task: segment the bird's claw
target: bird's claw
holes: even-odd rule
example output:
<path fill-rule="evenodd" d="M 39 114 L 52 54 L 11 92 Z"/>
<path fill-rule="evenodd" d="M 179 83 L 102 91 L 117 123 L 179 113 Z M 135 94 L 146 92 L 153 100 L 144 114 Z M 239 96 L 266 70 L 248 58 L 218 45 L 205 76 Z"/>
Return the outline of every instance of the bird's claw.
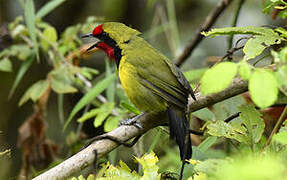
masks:
<path fill-rule="evenodd" d="M 137 121 L 143 114 L 141 114 L 139 115 L 129 119 L 124 120 L 119 123 L 119 126 L 126 125 L 132 125 L 138 128 L 139 129 L 143 129 L 143 128 L 142 124 Z"/>

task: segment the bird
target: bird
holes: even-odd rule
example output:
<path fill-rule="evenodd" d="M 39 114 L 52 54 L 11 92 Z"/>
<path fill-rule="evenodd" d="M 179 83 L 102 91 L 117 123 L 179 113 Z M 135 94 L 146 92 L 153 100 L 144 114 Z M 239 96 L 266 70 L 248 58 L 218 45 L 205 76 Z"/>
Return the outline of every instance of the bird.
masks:
<path fill-rule="evenodd" d="M 109 58 L 115 62 L 118 70 L 118 75 L 123 88 L 130 101 L 143 113 L 155 113 L 166 112 L 168 119 L 168 124 L 170 131 L 170 138 L 175 140 L 179 147 L 181 160 L 184 161 L 191 158 L 192 154 L 192 146 L 190 137 L 188 131 L 189 127 L 188 120 L 189 117 L 188 104 L 190 98 L 196 100 L 194 93 L 189 83 L 179 68 L 175 65 L 165 56 L 153 47 L 139 35 L 142 35 L 139 31 L 118 22 L 106 22 L 95 27 L 91 33 L 81 36 L 85 38 L 89 37 L 97 39 L 96 43 L 87 49 L 87 51 L 96 48 L 104 51 Z"/>

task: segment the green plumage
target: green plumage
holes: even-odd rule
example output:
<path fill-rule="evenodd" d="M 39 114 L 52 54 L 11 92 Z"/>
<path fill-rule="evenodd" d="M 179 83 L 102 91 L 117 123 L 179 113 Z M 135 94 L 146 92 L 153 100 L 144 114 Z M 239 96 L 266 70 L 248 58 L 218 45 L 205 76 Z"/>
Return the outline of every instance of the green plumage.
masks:
<path fill-rule="evenodd" d="M 175 65 L 171 63 L 169 59 L 156 50 L 142 38 L 138 36 L 139 32 L 120 23 L 105 23 L 103 26 L 103 30 L 116 42 L 121 51 L 122 58 L 121 58 L 119 66 L 119 74 L 120 80 L 127 95 L 133 104 L 143 112 L 155 113 L 159 112 L 166 111 L 169 118 L 169 124 L 172 138 L 175 137 L 178 145 L 179 145 L 181 153 L 181 157 L 183 160 L 183 155 L 184 143 L 188 146 L 185 158 L 191 158 L 191 148 L 190 137 L 187 143 L 185 140 L 185 133 L 188 127 L 186 111 L 187 102 L 190 95 L 194 98 L 193 92 L 188 82 L 180 70 Z"/>

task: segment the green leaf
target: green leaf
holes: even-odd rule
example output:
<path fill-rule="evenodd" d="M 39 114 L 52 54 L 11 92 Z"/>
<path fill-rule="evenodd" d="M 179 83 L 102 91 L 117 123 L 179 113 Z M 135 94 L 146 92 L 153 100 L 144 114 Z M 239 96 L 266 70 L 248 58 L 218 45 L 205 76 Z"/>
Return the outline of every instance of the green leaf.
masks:
<path fill-rule="evenodd" d="M 109 132 L 118 127 L 118 125 L 121 119 L 121 117 L 117 116 L 110 116 L 106 121 L 104 125 L 104 130 L 105 132 Z"/>
<path fill-rule="evenodd" d="M 264 49 L 273 44 L 276 44 L 277 38 L 273 39 L 268 39 L 269 36 L 254 36 L 249 39 L 244 46 L 243 51 L 245 54 L 244 59 L 247 60 L 254 58 L 262 53 Z M 269 42 L 270 41 L 272 42 Z"/>
<path fill-rule="evenodd" d="M 251 74 L 251 68 L 249 64 L 244 61 L 240 63 L 239 64 L 239 69 L 238 69 L 240 77 L 245 80 L 248 80 L 250 78 Z"/>
<path fill-rule="evenodd" d="M 38 18 L 42 18 L 48 14 L 52 11 L 57 7 L 62 4 L 62 3 L 66 1 L 67 0 L 54 0 L 50 1 L 47 3 L 37 12 L 36 17 Z"/>
<path fill-rule="evenodd" d="M 255 57 L 262 53 L 264 49 L 272 45 L 276 44 L 280 44 L 283 39 L 279 34 L 270 28 L 262 27 L 257 27 L 250 26 L 246 27 L 232 27 L 213 29 L 210 31 L 201 33 L 206 36 L 218 36 L 223 35 L 244 34 L 248 34 L 255 35 L 249 39 L 246 43 L 243 49 L 243 51 L 245 54 L 244 59 L 247 60 Z"/>
<path fill-rule="evenodd" d="M 96 116 L 101 110 L 100 108 L 95 108 L 97 109 L 93 109 L 88 112 L 84 114 L 83 115 L 83 116 L 78 119 L 77 122 L 81 123 L 86 121 L 87 120 Z"/>
<path fill-rule="evenodd" d="M 79 175 L 81 176 L 78 176 L 78 180 L 86 180 L 83 175 Z"/>
<path fill-rule="evenodd" d="M 96 86 L 95 86 L 86 94 L 81 99 L 75 106 L 69 116 L 67 121 L 66 122 L 64 126 L 64 130 L 65 130 L 67 126 L 78 111 L 84 107 L 84 106 L 88 104 L 93 100 L 108 87 L 113 80 L 114 80 L 115 76 L 114 75 L 110 75 L 112 76 L 107 77 L 101 81 L 96 84 Z"/>
<path fill-rule="evenodd" d="M 121 107 L 129 111 L 130 112 L 136 114 L 134 115 L 138 115 L 142 113 L 135 107 L 131 104 L 125 101 L 121 101 L 120 104 Z"/>
<path fill-rule="evenodd" d="M 240 112 L 240 118 L 242 119 L 243 123 L 247 129 L 248 133 L 249 140 L 251 144 L 258 143 L 264 131 L 265 125 L 264 121 L 260 116 L 262 115 L 251 105 L 243 105 L 239 107 Z"/>
<path fill-rule="evenodd" d="M 87 177 L 87 180 L 96 180 L 96 179 L 95 175 L 91 174 Z"/>
<path fill-rule="evenodd" d="M 277 82 L 275 77 L 273 73 L 270 71 L 262 69 L 256 69 L 251 76 L 249 82 L 249 90 L 251 97 L 251 98 L 255 104 L 261 108 L 265 108 L 271 105 L 276 101 L 278 93 Z"/>
<path fill-rule="evenodd" d="M 235 180 L 273 180 L 271 179 L 278 180 L 286 180 L 286 164 L 284 160 L 284 156 L 276 156 L 269 153 L 265 151 L 264 153 L 258 153 L 248 154 L 245 152 L 230 160 L 226 163 L 220 163 L 218 168 L 214 171 L 211 179 L 216 180 L 222 179 Z"/>
<path fill-rule="evenodd" d="M 12 65 L 11 61 L 7 58 L 5 58 L 1 60 L 0 63 L 0 71 L 9 72 L 13 71 L 12 70 Z"/>
<path fill-rule="evenodd" d="M 235 27 L 217 28 L 211 29 L 211 30 L 207 32 L 203 32 L 201 33 L 205 36 L 213 36 L 211 37 L 225 35 L 244 34 L 261 35 L 266 35 L 275 36 L 279 38 L 281 37 L 275 32 L 272 29 L 264 27 L 246 26 L 248 27 Z"/>
<path fill-rule="evenodd" d="M 217 139 L 218 138 L 214 136 L 210 136 L 208 137 L 201 143 L 200 144 L 198 147 L 198 148 L 201 152 L 205 152 L 206 151 L 215 143 L 216 143 Z"/>
<path fill-rule="evenodd" d="M 220 92 L 221 91 L 228 87 L 231 83 L 237 72 L 237 66 L 235 63 L 227 62 L 222 62 L 224 63 L 220 63 L 214 66 L 210 69 L 206 71 L 201 80 L 201 91 L 204 95 L 214 93 Z"/>
<path fill-rule="evenodd" d="M 114 102 L 108 102 L 104 104 L 100 107 L 100 111 L 97 115 L 94 121 L 94 127 L 99 127 L 103 122 L 111 113 L 115 105 Z"/>
<path fill-rule="evenodd" d="M 51 26 L 47 26 L 44 30 L 43 32 L 43 36 L 45 37 L 45 41 L 44 39 L 41 41 L 42 46 L 44 50 L 48 50 L 49 46 L 49 43 L 46 41 L 52 42 L 50 43 L 54 43 L 56 42 L 58 37 L 57 38 L 57 33 L 55 28 Z"/>
<path fill-rule="evenodd" d="M 142 165 L 143 169 L 143 176 L 141 178 L 142 180 L 159 179 L 160 179 L 160 174 L 158 172 L 159 168 L 156 164 L 158 161 L 158 159 L 152 151 L 151 153 L 147 154 L 140 158 L 135 157 L 138 162 Z"/>
<path fill-rule="evenodd" d="M 221 166 L 230 162 L 230 160 L 224 159 L 208 159 L 204 161 L 201 161 L 195 165 L 194 170 L 198 173 L 203 173 L 211 175 L 212 174 Z"/>
<path fill-rule="evenodd" d="M 207 121 L 214 121 L 215 119 L 214 113 L 212 112 L 207 108 L 202 108 L 204 109 L 201 109 L 197 111 L 192 113 L 192 115 L 193 115 L 202 120 Z"/>
<path fill-rule="evenodd" d="M 38 57 L 38 46 L 36 38 L 36 34 L 35 17 L 35 11 L 34 4 L 33 0 L 26 0 L 25 3 L 24 14 L 25 18 L 25 22 L 26 22 L 29 33 L 30 36 L 33 42 L 34 53 L 37 54 L 37 59 Z"/>
<path fill-rule="evenodd" d="M 131 171 L 128 167 L 124 162 L 120 161 L 120 166 L 114 167 L 116 166 L 110 165 L 109 166 L 109 162 L 105 165 L 103 167 L 99 173 L 101 178 L 97 178 L 97 179 L 106 180 L 114 179 L 123 180 L 125 179 L 138 180 L 140 179 L 140 177 L 135 171 Z M 98 174 L 97 177 L 99 177 Z"/>
<path fill-rule="evenodd" d="M 57 93 L 61 94 L 68 93 L 73 93 L 77 92 L 77 89 L 70 85 L 72 82 L 71 77 L 70 79 L 71 73 L 70 75 L 66 68 L 61 69 L 63 68 L 55 70 L 50 73 L 51 75 L 51 86 L 53 90 Z"/>
<path fill-rule="evenodd" d="M 86 67 L 82 67 L 81 69 L 80 67 L 80 73 L 85 77 L 90 80 L 93 78 L 93 75 L 99 74 L 99 71 L 95 69 Z"/>
<path fill-rule="evenodd" d="M 201 68 L 203 69 L 198 69 L 192 70 L 185 72 L 184 71 L 184 75 L 189 82 L 197 81 L 202 77 L 205 72 L 206 72 L 207 68 Z"/>
<path fill-rule="evenodd" d="M 284 132 L 280 132 L 274 135 L 272 139 L 272 140 L 280 143 L 284 145 L 287 145 L 287 131 L 282 131 Z"/>
<path fill-rule="evenodd" d="M 279 32 L 282 37 L 287 38 L 287 30 L 281 27 L 277 27 L 279 28 L 274 29 L 274 31 Z"/>
<path fill-rule="evenodd" d="M 31 65 L 34 59 L 34 56 L 33 55 L 28 58 L 30 59 L 28 59 L 22 63 L 22 64 L 18 72 L 15 80 L 13 84 L 10 92 L 8 98 L 11 98 L 13 95 L 19 83 L 23 77 L 24 75 L 27 71 Z"/>
<path fill-rule="evenodd" d="M 161 137 L 162 131 L 161 129 L 158 129 L 156 135 L 154 136 L 151 144 L 150 147 L 149 147 L 147 152 L 149 152 L 153 151 L 155 147 L 158 143 L 158 141 L 159 141 Z"/>
<path fill-rule="evenodd" d="M 225 137 L 230 139 L 234 139 L 238 141 L 243 143 L 247 143 L 247 136 L 245 132 L 238 128 L 234 127 L 230 124 L 226 123 L 223 121 L 218 121 L 215 123 L 211 123 L 207 125 L 208 131 L 209 134 L 213 136 L 221 137 Z"/>
<path fill-rule="evenodd" d="M 51 86 L 53 90 L 57 93 L 61 94 L 68 93 L 73 93 L 77 92 L 77 89 L 70 85 L 66 82 L 59 79 L 54 79 L 54 77 L 51 81 Z"/>
<path fill-rule="evenodd" d="M 35 102 L 37 100 L 48 90 L 49 86 L 49 81 L 47 80 L 43 80 L 39 81 L 35 84 L 33 89 L 31 93 L 31 99 Z"/>
<path fill-rule="evenodd" d="M 26 102 L 31 98 L 35 103 L 48 89 L 49 87 L 49 81 L 47 80 L 41 80 L 37 82 L 30 87 L 25 93 L 19 102 L 19 106 L 23 105 Z"/>
<path fill-rule="evenodd" d="M 16 39 L 18 35 L 25 34 L 27 32 L 27 28 L 22 24 L 17 25 L 15 28 L 14 27 L 11 31 L 11 35 L 13 39 Z"/>
<path fill-rule="evenodd" d="M 279 56 L 280 60 L 285 63 L 287 62 L 287 47 L 286 46 L 280 51 Z"/>

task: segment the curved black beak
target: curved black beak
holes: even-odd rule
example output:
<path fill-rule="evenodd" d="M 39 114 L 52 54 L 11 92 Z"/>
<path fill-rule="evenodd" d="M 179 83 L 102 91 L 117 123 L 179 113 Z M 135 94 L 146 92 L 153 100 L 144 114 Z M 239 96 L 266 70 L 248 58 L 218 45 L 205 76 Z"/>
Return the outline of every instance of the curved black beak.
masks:
<path fill-rule="evenodd" d="M 93 37 L 92 33 L 87 33 L 89 34 L 82 35 L 81 38 Z"/>

